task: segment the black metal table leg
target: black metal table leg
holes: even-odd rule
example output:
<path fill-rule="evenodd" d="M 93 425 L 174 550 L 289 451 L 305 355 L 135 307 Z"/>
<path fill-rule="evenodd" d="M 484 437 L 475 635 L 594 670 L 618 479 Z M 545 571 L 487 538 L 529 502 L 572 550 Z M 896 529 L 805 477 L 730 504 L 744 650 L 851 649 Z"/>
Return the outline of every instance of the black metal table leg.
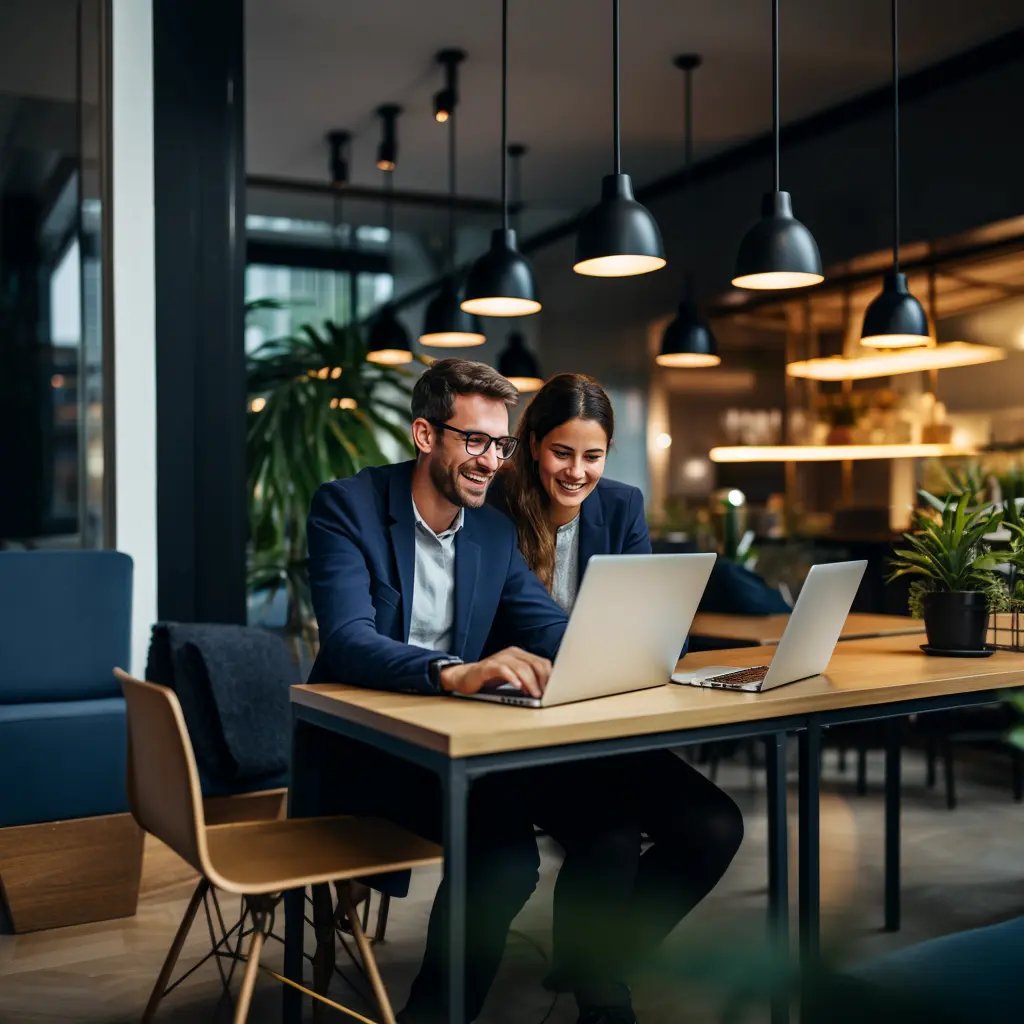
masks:
<path fill-rule="evenodd" d="M 292 711 L 292 754 L 288 817 L 300 817 L 315 814 L 318 809 L 320 780 L 313 731 L 296 720 L 294 705 Z M 284 976 L 301 984 L 303 979 L 303 966 L 305 911 L 305 893 L 303 889 L 288 891 L 284 896 L 285 932 Z M 283 989 L 283 1024 L 300 1024 L 302 1014 L 301 993 L 289 985 Z"/>
<path fill-rule="evenodd" d="M 768 916 L 769 938 L 784 975 L 789 959 L 787 790 L 786 781 L 786 733 L 776 733 L 765 737 L 767 787 L 768 797 L 768 881 L 769 885 Z M 779 985 L 773 992 L 771 1010 L 771 1024 L 789 1024 L 789 994 L 785 985 Z"/>
<path fill-rule="evenodd" d="M 901 910 L 900 901 L 901 840 L 901 719 L 888 719 L 885 724 L 885 855 L 884 876 L 885 880 L 884 925 L 886 931 L 899 931 Z"/>
<path fill-rule="evenodd" d="M 818 973 L 820 946 L 820 767 L 821 735 L 820 726 L 812 720 L 799 736 L 799 917 L 800 953 L 803 1003 L 806 1010 L 806 996 Z M 801 1019 L 806 1019 L 806 1013 L 802 1012 Z"/>
<path fill-rule="evenodd" d="M 448 761 L 446 774 L 442 778 L 444 798 L 444 870 L 447 890 L 448 972 L 446 989 L 447 1021 L 451 1024 L 465 1024 L 465 929 L 467 862 L 467 817 L 468 779 L 465 763 L 459 760 Z"/>

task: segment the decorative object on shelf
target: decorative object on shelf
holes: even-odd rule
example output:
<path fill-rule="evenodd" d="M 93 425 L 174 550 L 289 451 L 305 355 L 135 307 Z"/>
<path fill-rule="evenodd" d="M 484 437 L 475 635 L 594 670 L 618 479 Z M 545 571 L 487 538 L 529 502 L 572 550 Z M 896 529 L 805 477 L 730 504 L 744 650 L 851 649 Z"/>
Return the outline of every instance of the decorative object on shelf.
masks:
<path fill-rule="evenodd" d="M 1003 526 L 1008 535 L 1008 551 L 998 552 L 1008 568 L 1007 588 L 1009 594 L 1008 609 L 992 611 L 989 628 L 990 645 L 996 648 L 1024 652 L 1024 497 L 1019 494 L 1021 478 L 1018 470 L 1017 480 L 1005 482 L 999 478 L 998 484 L 1003 494 Z M 1020 711 L 1024 713 L 1024 691 L 1018 691 L 1016 705 Z M 1024 720 L 1018 728 L 1018 745 L 1024 746 Z"/>
<path fill-rule="evenodd" d="M 930 654 L 956 654 L 985 651 L 989 612 L 1005 610 L 1010 605 L 1007 584 L 996 568 L 1006 560 L 1002 554 L 994 552 L 986 537 L 998 529 L 1003 522 L 1004 508 L 988 505 L 972 507 L 974 496 L 969 491 L 942 500 L 923 490 L 917 493 L 926 508 L 914 512 L 911 531 L 903 535 L 906 546 L 895 549 L 889 581 L 906 576 L 910 577 L 909 610 L 913 617 L 924 618 Z"/>
<path fill-rule="evenodd" d="M 312 642 L 316 636 L 308 585 L 305 523 L 314 492 L 324 481 L 350 476 L 366 466 L 390 462 L 381 440 L 388 437 L 401 453 L 413 454 L 408 432 L 409 412 L 401 397 L 411 394 L 412 376 L 406 369 L 371 363 L 356 326 L 342 327 L 328 320 L 319 328 L 307 324 L 293 336 L 269 340 L 249 355 L 247 367 L 248 419 L 246 449 L 250 536 L 248 590 L 266 594 L 268 603 L 282 587 L 287 595 L 287 630 Z"/>
<path fill-rule="evenodd" d="M 931 338 L 927 316 L 922 306 L 908 289 L 906 277 L 900 270 L 900 150 L 899 123 L 899 61 L 898 0 L 891 0 L 891 40 L 893 111 L 892 132 L 893 266 L 883 277 L 883 290 L 866 309 L 861 335 L 861 345 L 873 348 L 905 348 L 927 345 Z"/>
<path fill-rule="evenodd" d="M 972 448 L 949 445 L 907 443 L 903 444 L 879 444 L 720 446 L 712 448 L 709 453 L 710 461 L 720 463 L 852 461 L 878 459 L 922 458 L 972 455 L 976 453 Z"/>
<path fill-rule="evenodd" d="M 411 362 L 413 358 L 411 342 L 408 332 L 398 317 L 393 302 L 385 302 L 371 320 L 368 327 L 366 358 L 372 362 L 387 365 L 399 365 Z M 393 197 L 393 173 L 396 167 L 397 151 L 396 120 L 401 108 L 393 104 L 380 106 L 377 111 L 382 123 L 382 134 L 377 165 L 384 171 L 384 216 L 392 281 L 396 280 Z"/>
<path fill-rule="evenodd" d="M 674 368 L 691 368 L 715 366 L 721 363 L 716 341 L 708 324 L 700 315 L 695 302 L 693 275 L 688 259 L 684 282 L 684 295 L 675 318 L 667 326 L 663 335 L 660 350 L 655 360 L 659 366 Z M 687 200 L 687 208 L 692 214 L 692 140 L 693 136 L 692 74 L 702 61 L 697 54 L 683 54 L 674 58 L 673 64 L 684 72 L 684 100 L 685 118 L 684 141 L 684 190 Z M 692 223 L 693 217 L 687 219 Z"/>
<path fill-rule="evenodd" d="M 535 392 L 543 386 L 544 381 L 538 364 L 534 356 L 526 347 L 523 333 L 515 330 L 508 335 L 506 347 L 498 356 L 498 369 L 520 393 Z"/>
<path fill-rule="evenodd" d="M 613 82 L 613 174 L 603 177 L 601 200 L 583 218 L 577 235 L 574 271 L 581 275 L 601 277 L 620 277 L 641 275 L 661 269 L 666 264 L 660 232 L 654 218 L 644 206 L 635 200 L 630 176 L 621 171 L 620 91 L 619 0 L 611 0 L 612 12 Z"/>
<path fill-rule="evenodd" d="M 436 60 L 446 68 L 446 86 L 435 98 L 435 110 L 444 110 L 445 117 L 435 119 L 448 125 L 448 227 L 446 272 L 438 292 L 426 307 L 423 330 L 419 339 L 421 345 L 442 348 L 461 348 L 478 346 L 486 341 L 477 318 L 461 309 L 461 298 L 456 277 L 456 225 L 455 200 L 457 192 L 456 171 L 457 167 L 456 152 L 457 66 L 466 56 L 462 50 L 448 49 L 439 52 Z M 443 100 L 442 107 L 437 106 Z"/>
<path fill-rule="evenodd" d="M 791 193 L 780 190 L 779 0 L 772 0 L 772 86 L 773 190 L 763 196 L 761 219 L 751 227 L 741 241 L 732 284 L 736 287 L 754 290 L 780 290 L 813 286 L 823 281 L 820 255 L 815 239 L 806 226 L 793 217 Z"/>
<path fill-rule="evenodd" d="M 502 56 L 501 167 L 502 227 L 492 232 L 490 249 L 477 259 L 470 271 L 461 308 L 474 315 L 507 317 L 529 315 L 539 312 L 542 307 L 537 297 L 532 268 L 524 256 L 518 251 L 516 233 L 509 225 L 508 178 L 507 172 L 508 122 L 508 0 L 502 0 Z"/>

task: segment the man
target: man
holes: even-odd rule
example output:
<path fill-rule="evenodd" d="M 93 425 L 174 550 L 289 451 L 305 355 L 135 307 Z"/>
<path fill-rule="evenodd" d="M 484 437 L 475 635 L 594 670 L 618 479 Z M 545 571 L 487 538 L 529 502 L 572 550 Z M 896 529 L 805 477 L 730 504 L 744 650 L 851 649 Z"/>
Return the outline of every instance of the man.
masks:
<path fill-rule="evenodd" d="M 519 398 L 513 386 L 489 366 L 457 359 L 439 360 L 418 379 L 412 398 L 412 436 L 418 453 L 415 462 L 364 470 L 353 478 L 324 484 L 314 499 L 308 522 L 311 588 L 320 631 L 320 651 L 309 681 L 341 680 L 362 686 L 427 694 L 473 693 L 492 680 L 505 680 L 536 696 L 543 692 L 567 619 L 520 557 L 513 523 L 483 502 L 500 462 L 514 451 L 516 439 L 509 436 L 508 410 Z M 466 1018 L 475 1020 L 499 966 L 509 925 L 536 886 L 539 861 L 532 820 L 521 781 L 514 774 L 484 779 L 471 787 L 468 830 Z M 357 759 L 359 778 L 346 781 L 364 798 L 359 810 L 385 814 L 431 838 L 439 839 L 441 811 L 434 777 L 363 749 Z M 416 1024 L 444 1020 L 444 899 L 437 899 L 431 916 L 424 961 L 401 1019 Z M 514 645 L 483 658 L 482 652 L 493 626 Z"/>
<path fill-rule="evenodd" d="M 513 522 L 483 502 L 500 462 L 515 451 L 515 438 L 508 436 L 508 409 L 519 397 L 507 380 L 483 364 L 445 358 L 422 374 L 411 397 L 416 462 L 373 469 L 322 486 L 314 500 L 308 523 L 311 584 L 322 644 L 309 681 L 342 681 L 370 687 L 426 694 L 473 693 L 492 680 L 505 680 L 536 696 L 543 692 L 567 619 L 519 554 Z M 539 861 L 533 826 L 536 822 L 566 849 L 555 901 L 554 967 L 547 984 L 576 992 L 581 1024 L 636 1024 L 623 977 L 636 958 L 650 952 L 720 879 L 742 838 L 742 819 L 729 798 L 682 761 L 667 754 L 625 756 L 487 777 L 472 785 L 468 804 L 465 1017 L 476 1020 L 501 960 L 508 927 L 537 884 Z M 434 840 L 440 839 L 440 803 L 434 776 L 360 746 L 338 773 L 352 813 L 382 814 Z M 444 1022 L 445 911 L 443 898 L 437 898 L 431 915 L 423 964 L 400 1019 L 405 1024 Z M 489 634 L 512 645 L 485 656 Z M 653 841 L 641 856 L 643 836 Z"/>

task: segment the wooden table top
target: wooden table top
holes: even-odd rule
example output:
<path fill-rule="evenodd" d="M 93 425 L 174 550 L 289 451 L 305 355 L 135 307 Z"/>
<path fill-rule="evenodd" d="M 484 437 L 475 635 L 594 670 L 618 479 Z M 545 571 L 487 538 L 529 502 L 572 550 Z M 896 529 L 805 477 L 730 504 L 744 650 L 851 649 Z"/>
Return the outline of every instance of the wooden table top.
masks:
<path fill-rule="evenodd" d="M 825 674 L 762 693 L 735 692 L 670 684 L 656 688 L 548 708 L 532 709 L 469 700 L 384 692 L 337 684 L 299 685 L 291 688 L 292 701 L 355 722 L 454 758 L 767 719 L 1024 684 L 1024 654 L 999 651 L 987 659 L 935 658 L 921 653 L 917 635 L 852 641 L 838 645 Z M 690 654 L 681 665 L 686 669 L 719 664 L 742 667 L 768 663 L 773 653 L 772 647 L 750 647 Z"/>
<path fill-rule="evenodd" d="M 695 617 L 690 631 L 692 635 L 762 645 L 778 644 L 790 618 L 788 613 L 761 616 L 711 613 L 698 613 Z M 924 633 L 924 621 L 904 616 L 853 612 L 848 616 L 841 635 L 842 640 L 848 640 Z"/>

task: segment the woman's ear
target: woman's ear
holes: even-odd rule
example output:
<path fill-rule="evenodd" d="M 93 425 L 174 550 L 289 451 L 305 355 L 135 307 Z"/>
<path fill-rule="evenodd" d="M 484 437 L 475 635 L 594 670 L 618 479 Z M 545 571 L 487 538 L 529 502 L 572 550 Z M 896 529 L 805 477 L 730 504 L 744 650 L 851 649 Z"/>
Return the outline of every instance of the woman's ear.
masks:
<path fill-rule="evenodd" d="M 535 463 L 538 459 L 539 455 L 539 446 L 536 439 L 536 435 L 532 431 L 529 435 L 529 443 L 531 458 Z"/>
<path fill-rule="evenodd" d="M 413 441 L 418 453 L 430 454 L 434 448 L 435 440 L 435 429 L 426 418 L 419 417 L 413 421 L 411 429 Z"/>

